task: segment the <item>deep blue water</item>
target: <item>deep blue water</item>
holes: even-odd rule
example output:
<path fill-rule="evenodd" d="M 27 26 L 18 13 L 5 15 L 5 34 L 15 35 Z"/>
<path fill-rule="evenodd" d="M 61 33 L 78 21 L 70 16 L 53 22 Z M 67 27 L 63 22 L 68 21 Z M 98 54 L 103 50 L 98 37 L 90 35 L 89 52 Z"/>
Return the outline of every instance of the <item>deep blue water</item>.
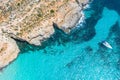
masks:
<path fill-rule="evenodd" d="M 26 43 L 18 42 L 19 46 L 20 46 L 21 52 L 16 60 L 13 62 L 8 66 L 2 70 L 0 76 L 0 80 L 120 80 L 120 10 L 119 6 L 120 4 L 120 0 L 95 0 L 90 4 L 90 8 L 84 10 L 85 16 L 86 17 L 85 21 L 82 26 L 78 24 L 79 28 L 72 30 L 70 34 L 66 34 L 62 31 L 55 27 L 56 33 L 49 39 L 43 43 L 43 46 L 39 47 L 34 47 L 36 46 L 29 45 Z M 102 40 L 106 40 L 107 41 L 112 45 L 113 49 L 114 50 L 111 50 L 99 44 L 100 40 L 101 42 Z"/>

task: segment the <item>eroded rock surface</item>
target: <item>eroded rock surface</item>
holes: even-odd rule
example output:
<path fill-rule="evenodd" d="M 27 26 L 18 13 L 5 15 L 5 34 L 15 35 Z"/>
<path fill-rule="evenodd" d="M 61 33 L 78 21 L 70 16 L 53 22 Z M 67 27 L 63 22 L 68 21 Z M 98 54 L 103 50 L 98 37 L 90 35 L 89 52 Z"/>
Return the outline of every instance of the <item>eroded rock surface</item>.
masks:
<path fill-rule="evenodd" d="M 0 68 L 1 68 L 7 65 L 17 57 L 19 50 L 19 49 L 15 41 L 9 37 L 5 35 L 1 34 L 3 35 L 0 35 Z"/>
<path fill-rule="evenodd" d="M 79 20 L 81 16 L 82 16 L 80 12 L 83 7 L 83 4 L 87 4 L 88 2 L 88 0 L 7 0 L 3 1 L 3 0 L 0 3 L 0 27 L 2 30 L 2 31 L 7 33 L 15 36 L 24 40 L 27 41 L 32 44 L 39 45 L 41 44 L 41 41 L 45 40 L 45 39 L 50 37 L 54 32 L 53 25 L 52 23 L 54 22 L 58 24 L 58 27 L 62 29 L 66 32 L 69 32 L 71 28 L 73 28 L 75 25 Z"/>
<path fill-rule="evenodd" d="M 86 4 L 90 1 L 88 0 L 0 0 L 0 35 L 2 35 L 0 38 L 1 42 L 2 41 L 0 45 L 1 47 L 2 52 L 0 52 L 1 56 L 2 55 L 4 56 L 0 58 L 0 67 L 6 65 L 11 61 L 16 58 L 17 54 L 18 54 L 19 50 L 14 40 L 9 37 L 12 37 L 29 42 L 31 44 L 37 45 L 41 45 L 41 42 L 45 40 L 51 36 L 54 33 L 53 22 L 57 24 L 59 28 L 65 31 L 65 32 L 69 32 L 75 25 L 78 22 L 82 15 L 81 16 L 81 11 L 85 5 Z M 12 48 L 8 48 L 12 46 Z M 7 37 L 5 36 L 6 34 L 7 36 Z M 5 34 L 3 35 L 1 34 Z M 2 38 L 3 37 L 5 38 Z"/>

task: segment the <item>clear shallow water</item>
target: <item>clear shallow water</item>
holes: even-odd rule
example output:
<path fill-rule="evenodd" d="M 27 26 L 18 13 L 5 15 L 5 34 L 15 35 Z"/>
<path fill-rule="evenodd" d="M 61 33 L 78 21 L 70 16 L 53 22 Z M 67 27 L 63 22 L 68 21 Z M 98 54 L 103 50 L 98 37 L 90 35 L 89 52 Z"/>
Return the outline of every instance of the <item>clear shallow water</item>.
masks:
<path fill-rule="evenodd" d="M 67 40 L 66 43 L 62 37 L 62 39 L 57 36 L 53 37 L 57 39 L 57 41 L 52 41 L 51 39 L 51 43 L 55 43 L 54 44 L 44 47 L 46 48 L 40 49 L 30 50 L 27 52 L 22 52 L 16 60 L 2 71 L 0 75 L 0 80 L 119 80 L 120 78 L 120 37 L 119 39 L 120 34 L 120 30 L 119 21 L 120 21 L 119 14 L 119 9 L 116 9 L 116 7 L 110 7 L 109 4 L 105 5 L 106 1 L 108 4 L 107 0 L 99 2 L 99 0 L 95 0 L 91 6 L 94 6 L 86 11 L 86 15 L 90 15 L 89 16 L 86 20 L 86 24 L 83 26 L 86 28 L 74 31 L 73 32 L 69 37 L 70 40 Z M 106 40 L 113 46 L 113 50 L 110 50 L 98 44 L 101 40 Z M 96 5 L 96 4 L 100 4 L 101 5 Z M 114 2 L 112 6 L 115 4 Z"/>

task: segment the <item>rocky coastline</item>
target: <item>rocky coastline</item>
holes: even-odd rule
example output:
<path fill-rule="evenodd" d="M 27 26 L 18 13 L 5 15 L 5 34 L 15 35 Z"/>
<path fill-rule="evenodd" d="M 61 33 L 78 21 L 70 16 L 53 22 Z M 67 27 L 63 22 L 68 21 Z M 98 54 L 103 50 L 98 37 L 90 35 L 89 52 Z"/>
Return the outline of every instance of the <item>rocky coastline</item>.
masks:
<path fill-rule="evenodd" d="M 40 43 L 44 41 L 48 38 L 54 33 L 53 23 L 56 23 L 60 29 L 62 29 L 64 32 L 69 33 L 71 29 L 75 27 L 75 26 L 79 21 L 81 17 L 82 19 L 84 15 L 81 12 L 90 1 L 88 0 L 41 0 L 4 0 L 6 1 L 2 0 L 4 1 L 0 1 L 0 41 L 0 68 L 1 68 L 7 65 L 17 57 L 20 51 L 16 42 L 14 39 L 19 39 L 19 40 L 28 42 L 29 44 L 40 45 L 42 44 Z"/>

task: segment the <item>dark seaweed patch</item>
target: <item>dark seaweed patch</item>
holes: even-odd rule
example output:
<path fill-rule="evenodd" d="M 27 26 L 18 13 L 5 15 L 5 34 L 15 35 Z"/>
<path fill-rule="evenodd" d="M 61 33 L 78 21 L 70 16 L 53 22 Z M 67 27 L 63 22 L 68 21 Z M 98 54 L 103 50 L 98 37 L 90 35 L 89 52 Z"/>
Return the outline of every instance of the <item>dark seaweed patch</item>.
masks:
<path fill-rule="evenodd" d="M 94 50 L 89 46 L 88 45 L 85 49 L 85 51 L 90 52 Z"/>
<path fill-rule="evenodd" d="M 120 14 L 120 0 L 102 0 L 105 2 L 105 6 L 108 8 L 116 11 Z"/>

